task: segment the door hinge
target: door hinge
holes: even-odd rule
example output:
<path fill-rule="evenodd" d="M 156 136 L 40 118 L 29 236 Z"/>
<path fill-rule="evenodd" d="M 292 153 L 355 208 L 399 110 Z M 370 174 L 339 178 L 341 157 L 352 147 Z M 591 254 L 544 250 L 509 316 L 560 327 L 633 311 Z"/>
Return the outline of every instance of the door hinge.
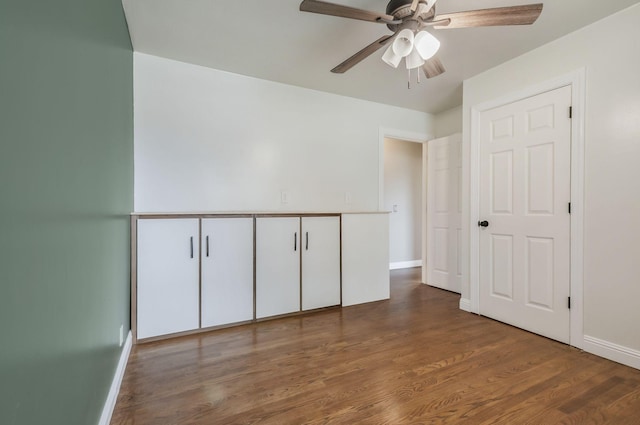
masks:
<path fill-rule="evenodd" d="M 568 297 L 568 301 L 567 303 L 568 309 L 571 309 L 571 297 Z"/>
<path fill-rule="evenodd" d="M 571 202 L 569 202 L 568 205 L 568 213 L 571 214 Z"/>
<path fill-rule="evenodd" d="M 569 117 L 571 120 L 572 116 L 572 106 L 569 106 Z"/>

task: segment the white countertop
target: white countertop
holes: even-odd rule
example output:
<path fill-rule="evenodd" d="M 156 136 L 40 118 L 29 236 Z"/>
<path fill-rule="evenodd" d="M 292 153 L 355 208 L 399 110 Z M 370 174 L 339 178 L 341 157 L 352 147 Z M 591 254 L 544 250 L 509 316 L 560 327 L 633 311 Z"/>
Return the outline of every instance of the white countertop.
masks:
<path fill-rule="evenodd" d="M 325 215 L 364 214 L 389 214 L 391 211 L 183 211 L 181 212 L 133 212 L 129 214 L 132 216 L 199 216 L 222 215 L 304 215 Z"/>

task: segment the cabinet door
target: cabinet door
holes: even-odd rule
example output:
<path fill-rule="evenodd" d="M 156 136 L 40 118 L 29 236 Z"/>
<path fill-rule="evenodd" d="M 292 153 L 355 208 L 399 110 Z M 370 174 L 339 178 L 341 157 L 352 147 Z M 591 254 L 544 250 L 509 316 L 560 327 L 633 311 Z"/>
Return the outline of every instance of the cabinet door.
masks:
<path fill-rule="evenodd" d="M 213 218 L 202 220 L 202 228 L 201 239 L 202 243 L 201 322 L 201 327 L 208 327 L 244 321 L 253 320 L 253 218 Z"/>
<path fill-rule="evenodd" d="M 339 217 L 302 217 L 302 309 L 306 310 L 336 305 L 340 305 L 340 222 Z"/>
<path fill-rule="evenodd" d="M 300 218 L 296 217 L 256 218 L 256 317 L 260 318 L 300 311 Z"/>
<path fill-rule="evenodd" d="M 198 219 L 139 219 L 137 227 L 138 231 L 137 250 L 137 336 L 139 339 L 196 329 L 199 327 L 199 223 Z"/>

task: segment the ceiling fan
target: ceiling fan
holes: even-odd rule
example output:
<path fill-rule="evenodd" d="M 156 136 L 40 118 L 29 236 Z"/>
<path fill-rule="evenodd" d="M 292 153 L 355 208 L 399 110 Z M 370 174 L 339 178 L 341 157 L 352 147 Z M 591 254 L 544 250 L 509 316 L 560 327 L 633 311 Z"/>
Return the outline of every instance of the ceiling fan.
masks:
<path fill-rule="evenodd" d="M 444 66 L 435 54 L 439 47 L 439 41 L 424 29 L 430 27 L 437 29 L 446 29 L 510 25 L 529 25 L 534 23 L 542 12 L 543 3 L 465 11 L 436 15 L 435 8 L 436 0 L 390 0 L 383 14 L 318 0 L 303 0 L 300 5 L 300 11 L 316 13 L 385 24 L 394 33 L 380 38 L 364 48 L 331 70 L 335 73 L 344 73 L 363 60 L 386 45 L 390 44 L 382 59 L 391 66 L 397 67 L 401 59 L 405 58 L 408 70 L 420 67 L 428 79 L 446 72 Z"/>

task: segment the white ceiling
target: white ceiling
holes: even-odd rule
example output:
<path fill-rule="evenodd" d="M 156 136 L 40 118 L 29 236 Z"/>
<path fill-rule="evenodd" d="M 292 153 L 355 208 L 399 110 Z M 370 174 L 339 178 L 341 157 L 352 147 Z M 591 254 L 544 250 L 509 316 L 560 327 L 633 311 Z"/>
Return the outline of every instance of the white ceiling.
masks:
<path fill-rule="evenodd" d="M 258 78 L 431 113 L 437 113 L 461 104 L 463 80 L 636 3 L 636 0 L 542 0 L 545 8 L 535 25 L 526 26 L 433 30 L 442 45 L 439 55 L 447 70 L 444 74 L 416 85 L 415 80 L 408 91 L 406 70 L 391 68 L 380 60 L 383 48 L 344 74 L 333 74 L 329 70 L 373 41 L 390 32 L 385 25 L 299 11 L 299 0 L 123 0 L 134 50 L 141 52 Z M 538 0 L 438 0 L 437 13 L 534 3 Z M 387 0 L 331 0 L 336 3 L 379 12 L 385 12 Z"/>

